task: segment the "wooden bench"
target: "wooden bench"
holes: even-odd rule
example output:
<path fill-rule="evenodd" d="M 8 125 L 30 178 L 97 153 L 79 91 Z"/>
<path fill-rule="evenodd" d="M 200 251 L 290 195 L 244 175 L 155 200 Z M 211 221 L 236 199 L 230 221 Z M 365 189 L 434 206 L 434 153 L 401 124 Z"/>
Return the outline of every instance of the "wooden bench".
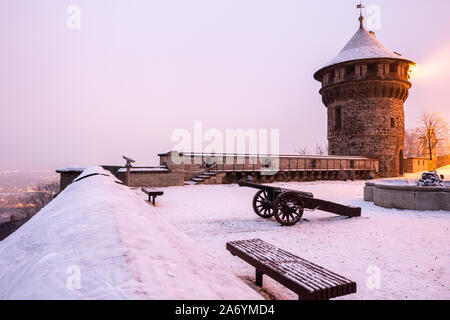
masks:
<path fill-rule="evenodd" d="M 155 201 L 156 197 L 161 196 L 165 193 L 164 192 L 153 188 L 141 188 L 142 192 L 146 193 L 148 195 L 149 199 L 148 201 L 155 205 Z"/>
<path fill-rule="evenodd" d="M 356 293 L 357 289 L 356 283 L 324 268 L 276 247 L 259 239 L 247 240 L 228 242 L 226 247 L 232 255 L 237 256 L 251 265 L 256 268 L 256 285 L 262 287 L 263 283 L 263 275 L 265 274 L 297 294 L 301 300 L 327 300 L 341 296 Z"/>

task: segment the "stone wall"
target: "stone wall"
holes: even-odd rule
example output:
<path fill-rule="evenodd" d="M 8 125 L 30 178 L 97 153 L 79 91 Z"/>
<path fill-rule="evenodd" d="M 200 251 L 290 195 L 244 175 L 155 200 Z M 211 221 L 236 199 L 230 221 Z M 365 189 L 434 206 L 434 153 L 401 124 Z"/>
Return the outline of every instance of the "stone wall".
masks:
<path fill-rule="evenodd" d="M 184 181 L 182 173 L 176 172 L 134 172 L 132 171 L 130 175 L 130 187 L 158 187 L 179 186 L 184 186 Z M 118 178 L 123 182 L 125 178 L 125 174 L 120 173 Z"/>
<path fill-rule="evenodd" d="M 437 159 L 437 166 L 438 168 L 450 165 L 450 155 L 445 155 L 447 156 L 438 156 Z"/>
<path fill-rule="evenodd" d="M 428 165 L 430 160 L 426 158 L 408 158 L 406 159 L 405 160 L 405 172 L 408 173 L 414 173 L 428 171 Z"/>
<path fill-rule="evenodd" d="M 380 176 L 395 176 L 399 175 L 400 167 L 400 154 L 404 148 L 404 119 L 403 104 L 400 100 L 391 98 L 366 98 L 364 99 L 351 99 L 343 101 L 335 102 L 328 106 L 328 128 L 329 150 L 330 154 L 335 155 L 350 155 L 355 156 L 362 155 L 380 160 Z M 336 108 L 341 108 L 341 119 L 342 123 L 341 127 L 338 131 L 335 126 L 335 112 Z M 392 127 L 392 119 L 394 119 L 394 127 Z"/>
<path fill-rule="evenodd" d="M 72 172 L 57 172 L 60 173 L 60 191 L 64 190 L 67 186 L 71 184 L 81 173 L 81 171 L 79 172 L 74 172 L 70 171 Z"/>
<path fill-rule="evenodd" d="M 444 187 L 419 187 L 415 185 L 416 181 L 400 180 L 390 181 L 392 180 L 379 180 L 378 182 L 367 182 L 364 191 L 364 200 L 373 203 L 378 206 L 388 208 L 427 211 L 437 211 L 444 210 L 448 211 L 450 208 L 450 182 L 446 181 Z"/>
<path fill-rule="evenodd" d="M 0 241 L 4 240 L 7 237 L 14 232 L 30 219 L 28 218 L 25 219 L 15 220 L 8 221 L 10 222 L 5 222 L 0 224 Z"/>

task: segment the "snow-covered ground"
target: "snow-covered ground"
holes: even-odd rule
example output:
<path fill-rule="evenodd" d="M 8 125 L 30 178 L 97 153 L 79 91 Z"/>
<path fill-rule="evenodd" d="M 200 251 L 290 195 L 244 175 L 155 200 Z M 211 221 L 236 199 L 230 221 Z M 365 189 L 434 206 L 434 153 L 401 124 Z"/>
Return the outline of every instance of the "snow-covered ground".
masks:
<path fill-rule="evenodd" d="M 450 212 L 419 212 L 384 209 L 363 201 L 363 182 L 335 182 L 279 183 L 283 187 L 313 192 L 316 197 L 364 208 L 362 217 L 350 219 L 322 212 L 306 212 L 302 222 L 292 227 L 282 227 L 272 219 L 264 220 L 254 214 L 251 204 L 255 190 L 234 185 L 206 185 L 162 188 L 165 193 L 154 207 L 143 201 L 147 197 L 139 190 L 132 190 L 115 182 L 113 178 L 101 175 L 88 177 L 72 184 L 20 229 L 0 243 L 0 299 L 54 298 L 59 299 L 248 299 L 297 299 L 296 295 L 270 279 L 266 279 L 262 290 L 253 286 L 254 269 L 238 258 L 232 256 L 225 248 L 226 242 L 234 240 L 259 238 L 350 278 L 358 283 L 358 293 L 340 299 L 450 299 Z M 94 172 L 109 174 L 98 167 L 89 169 L 80 176 L 86 176 Z"/>
<path fill-rule="evenodd" d="M 165 195 L 158 199 L 154 212 L 158 216 L 168 220 L 184 231 L 227 269 L 231 270 L 248 284 L 254 277 L 254 269 L 246 263 L 230 254 L 225 248 L 226 241 L 259 238 L 350 278 L 358 283 L 358 293 L 340 299 L 450 299 L 450 212 L 419 212 L 380 208 L 363 201 L 363 181 L 345 182 L 277 183 L 281 187 L 313 192 L 316 197 L 364 208 L 362 217 L 350 219 L 322 212 L 305 212 L 303 221 L 294 227 L 281 227 L 274 219 L 266 220 L 254 215 L 251 203 L 255 190 L 239 187 L 235 185 L 205 185 L 163 188 Z M 264 289 L 261 293 L 267 298 L 286 299 L 297 299 L 296 295 L 270 279 L 266 279 Z M 380 289 L 374 288 L 377 270 L 380 272 Z"/>
<path fill-rule="evenodd" d="M 181 231 L 154 212 L 150 206 L 127 187 L 117 184 L 112 177 L 97 175 L 76 182 L 67 187 L 62 193 L 21 228 L 0 243 L 0 299 L 261 299 L 262 297 L 221 265 Z M 97 166 L 83 172 L 82 176 L 96 173 L 109 174 Z"/>

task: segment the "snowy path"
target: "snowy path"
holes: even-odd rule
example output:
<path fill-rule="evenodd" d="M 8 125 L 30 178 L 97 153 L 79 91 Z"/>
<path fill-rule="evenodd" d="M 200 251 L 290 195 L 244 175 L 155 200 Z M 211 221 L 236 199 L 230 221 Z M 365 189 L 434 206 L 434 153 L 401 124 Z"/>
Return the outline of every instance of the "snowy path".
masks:
<path fill-rule="evenodd" d="M 226 241 L 259 238 L 321 265 L 358 282 L 358 293 L 341 299 L 450 299 L 450 212 L 419 212 L 382 209 L 362 200 L 364 182 L 314 182 L 312 183 L 279 183 L 283 187 L 313 192 L 316 197 L 351 205 L 363 207 L 363 218 L 349 219 L 322 212 L 306 212 L 303 217 L 308 220 L 289 228 L 280 226 L 273 220 L 264 220 L 254 215 L 251 203 L 255 190 L 231 185 L 206 186 L 208 185 L 163 188 L 165 195 L 159 200 L 155 212 L 168 219 L 203 246 L 212 255 L 222 262 L 237 275 L 247 281 L 254 277 L 254 270 L 245 263 L 229 254 L 225 247 Z M 266 296 L 281 299 L 296 299 L 296 296 L 275 282 L 268 279 L 265 286 L 268 292 Z M 381 270 L 381 289 L 370 290 L 365 283 L 371 275 L 367 269 L 373 265 Z"/>

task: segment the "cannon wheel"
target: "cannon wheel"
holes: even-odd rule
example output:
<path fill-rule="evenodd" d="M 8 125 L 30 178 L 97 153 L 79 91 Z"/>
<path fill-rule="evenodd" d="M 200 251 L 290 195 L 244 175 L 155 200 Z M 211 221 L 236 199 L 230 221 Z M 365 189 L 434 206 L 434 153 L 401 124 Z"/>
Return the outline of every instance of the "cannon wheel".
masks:
<path fill-rule="evenodd" d="M 261 217 L 267 219 L 271 218 L 273 215 L 273 197 L 268 191 L 264 190 L 259 190 L 255 195 L 253 199 L 253 208 L 256 214 Z"/>
<path fill-rule="evenodd" d="M 299 196 L 295 191 L 288 191 L 279 195 L 276 199 L 274 203 L 274 216 L 277 221 L 284 226 L 293 226 L 301 220 L 304 210 L 304 204 L 302 200 Z"/>

